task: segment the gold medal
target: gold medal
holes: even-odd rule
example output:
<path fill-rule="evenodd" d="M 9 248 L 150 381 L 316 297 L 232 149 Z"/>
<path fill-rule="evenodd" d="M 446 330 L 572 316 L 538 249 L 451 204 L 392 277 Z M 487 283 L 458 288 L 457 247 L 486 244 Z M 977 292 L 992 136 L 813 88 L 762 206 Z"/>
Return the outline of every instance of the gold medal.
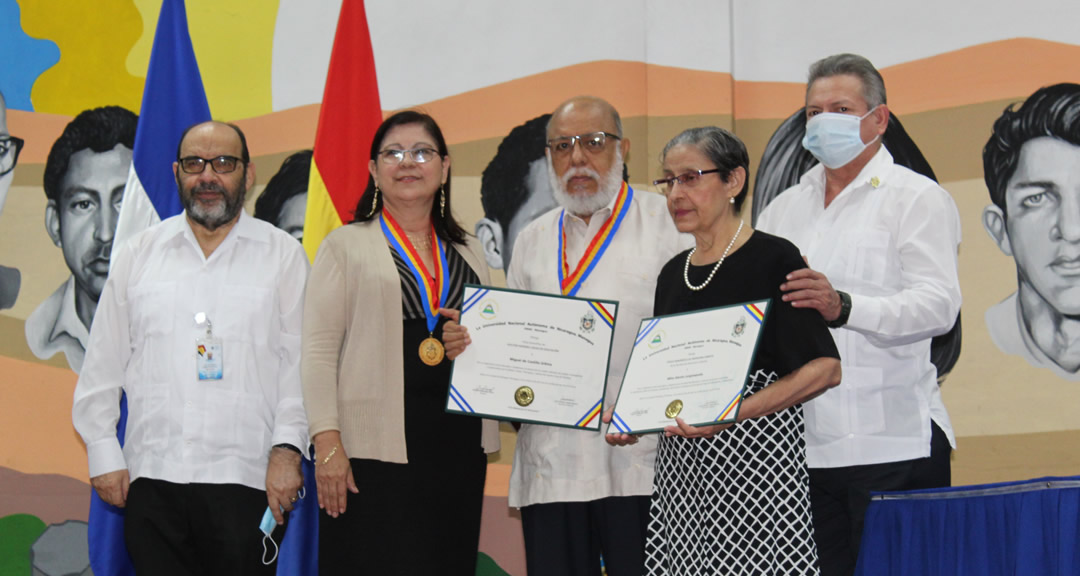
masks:
<path fill-rule="evenodd" d="M 529 386 L 520 386 L 515 392 L 514 398 L 517 404 L 523 407 L 531 404 L 534 399 L 534 392 Z"/>
<path fill-rule="evenodd" d="M 419 356 L 422 362 L 429 366 L 436 366 L 443 360 L 445 352 L 443 345 L 439 340 L 433 337 L 428 337 L 420 343 L 419 352 Z"/>
<path fill-rule="evenodd" d="M 665 416 L 672 419 L 676 418 L 680 414 L 683 407 L 683 402 L 678 399 L 671 401 L 667 407 L 665 411 Z"/>

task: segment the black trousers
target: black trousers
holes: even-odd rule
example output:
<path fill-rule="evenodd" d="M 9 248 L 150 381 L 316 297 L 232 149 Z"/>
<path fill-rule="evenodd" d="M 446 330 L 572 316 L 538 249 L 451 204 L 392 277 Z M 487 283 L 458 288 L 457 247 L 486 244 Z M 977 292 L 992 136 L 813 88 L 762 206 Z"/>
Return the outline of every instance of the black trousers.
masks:
<path fill-rule="evenodd" d="M 177 484 L 155 479 L 139 478 L 130 485 L 125 515 L 125 541 L 137 574 L 156 576 L 219 575 L 260 575 L 273 576 L 276 572 L 276 561 L 269 566 L 263 565 L 263 534 L 258 527 L 268 503 L 265 491 L 234 484 Z M 278 526 L 272 536 L 279 545 L 284 535 L 284 526 Z M 273 555 L 273 545 L 269 545 L 268 559 Z"/>
<path fill-rule="evenodd" d="M 650 496 L 608 497 L 588 502 L 564 502 L 529 505 L 521 509 L 528 576 L 599 576 L 602 554 L 607 576 L 640 576 L 644 570 L 645 546 L 650 504 Z"/>
<path fill-rule="evenodd" d="M 870 492 L 912 490 L 945 487 L 951 485 L 950 445 L 945 434 L 936 424 L 932 423 L 931 455 L 927 458 L 878 464 L 835 468 L 810 468 L 810 492 L 815 539 L 818 549 L 822 576 L 847 576 L 854 573 L 862 536 L 865 513 L 870 501 Z"/>

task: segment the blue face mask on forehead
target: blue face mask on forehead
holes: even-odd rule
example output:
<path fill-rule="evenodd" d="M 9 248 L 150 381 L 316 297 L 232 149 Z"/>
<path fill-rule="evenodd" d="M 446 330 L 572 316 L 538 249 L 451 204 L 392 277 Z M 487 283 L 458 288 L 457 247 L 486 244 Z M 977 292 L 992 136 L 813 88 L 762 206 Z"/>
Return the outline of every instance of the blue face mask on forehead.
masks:
<path fill-rule="evenodd" d="M 874 107 L 864 115 L 857 117 L 849 114 L 824 112 L 811 117 L 806 123 L 806 133 L 802 141 L 803 147 L 828 168 L 835 169 L 845 166 L 861 154 L 878 136 L 869 143 L 863 143 L 861 136 L 861 121 L 878 109 Z"/>

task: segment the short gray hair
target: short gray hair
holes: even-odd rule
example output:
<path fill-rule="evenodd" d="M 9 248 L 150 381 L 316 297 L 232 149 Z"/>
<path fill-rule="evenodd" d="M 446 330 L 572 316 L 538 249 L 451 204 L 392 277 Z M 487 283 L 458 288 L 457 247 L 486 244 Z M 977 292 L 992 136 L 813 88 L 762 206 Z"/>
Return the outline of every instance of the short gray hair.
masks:
<path fill-rule="evenodd" d="M 547 135 L 550 135 L 552 121 L 561 115 L 564 108 L 571 104 L 581 103 L 585 103 L 603 108 L 611 117 L 615 126 L 615 135 L 623 139 L 623 127 L 620 115 L 614 106 L 605 100 L 592 96 L 585 95 L 574 97 L 563 102 L 557 107 L 548 120 L 545 130 Z"/>
<path fill-rule="evenodd" d="M 722 128 L 714 126 L 708 126 L 687 129 L 676 136 L 664 146 L 661 156 L 661 164 L 665 160 L 668 153 L 673 147 L 681 145 L 693 146 L 702 153 L 720 170 L 719 175 L 724 181 L 728 180 L 735 169 L 739 167 L 743 168 L 746 174 L 742 188 L 735 198 L 734 205 L 736 212 L 740 211 L 747 195 L 749 179 L 749 157 L 746 146 L 740 139 L 730 132 Z"/>
<path fill-rule="evenodd" d="M 859 79 L 863 87 L 863 96 L 870 110 L 887 103 L 885 86 L 882 76 L 869 60 L 859 55 L 845 53 L 830 56 L 817 61 L 810 66 L 808 75 L 807 88 L 807 97 L 814 82 L 820 79 L 840 75 L 850 75 Z"/>

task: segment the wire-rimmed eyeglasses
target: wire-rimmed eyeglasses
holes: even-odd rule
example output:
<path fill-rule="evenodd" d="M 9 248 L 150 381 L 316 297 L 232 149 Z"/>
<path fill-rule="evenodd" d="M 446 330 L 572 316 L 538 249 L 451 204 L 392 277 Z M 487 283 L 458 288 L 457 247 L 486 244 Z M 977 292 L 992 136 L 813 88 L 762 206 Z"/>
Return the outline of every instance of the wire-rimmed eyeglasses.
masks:
<path fill-rule="evenodd" d="M 697 183 L 701 176 L 708 174 L 721 172 L 721 169 L 717 169 L 701 170 L 695 170 L 676 176 L 654 180 L 653 184 L 665 195 L 671 192 L 676 182 L 683 186 L 692 187 Z"/>
<path fill-rule="evenodd" d="M 420 147 L 407 150 L 390 149 L 382 151 L 378 153 L 383 163 L 389 165 L 396 165 L 401 163 L 407 155 L 416 163 L 424 163 L 429 162 L 439 157 L 438 151 L 432 148 L 426 147 Z"/>
<path fill-rule="evenodd" d="M 601 131 L 591 133 L 572 136 L 554 138 L 547 141 L 547 147 L 551 149 L 553 154 L 558 155 L 565 155 L 570 153 L 573 149 L 576 143 L 579 143 L 585 151 L 592 153 L 598 153 L 604 150 L 606 146 L 607 139 L 620 140 L 621 136 Z"/>

